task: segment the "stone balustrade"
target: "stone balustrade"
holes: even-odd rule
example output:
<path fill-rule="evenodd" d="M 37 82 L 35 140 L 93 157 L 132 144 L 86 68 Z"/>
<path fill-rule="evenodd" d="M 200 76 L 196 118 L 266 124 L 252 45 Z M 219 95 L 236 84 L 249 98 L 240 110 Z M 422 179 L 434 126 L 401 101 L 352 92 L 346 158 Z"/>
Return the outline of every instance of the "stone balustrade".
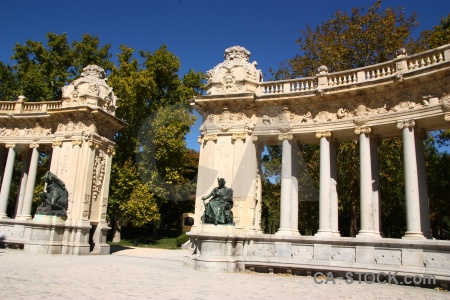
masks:
<path fill-rule="evenodd" d="M 0 114 L 10 114 L 33 113 L 45 113 L 52 109 L 57 109 L 62 107 L 62 101 L 56 101 L 34 102 L 26 102 L 20 99 L 16 101 L 0 101 Z"/>
<path fill-rule="evenodd" d="M 362 85 L 366 83 L 384 79 L 398 80 L 399 75 L 403 75 L 430 67 L 450 61 L 450 45 L 446 45 L 435 49 L 409 56 L 403 53 L 401 53 L 393 60 L 360 68 L 331 73 L 326 73 L 326 75 L 318 74 L 317 76 L 297 79 L 262 82 L 260 83 L 257 95 L 260 96 L 275 94 L 283 94 L 307 92 L 311 92 L 316 93 L 323 89 L 341 87 L 352 85 Z M 319 78 L 325 76 L 324 84 L 318 85 Z M 403 69 L 398 68 L 403 62 L 406 67 Z"/>

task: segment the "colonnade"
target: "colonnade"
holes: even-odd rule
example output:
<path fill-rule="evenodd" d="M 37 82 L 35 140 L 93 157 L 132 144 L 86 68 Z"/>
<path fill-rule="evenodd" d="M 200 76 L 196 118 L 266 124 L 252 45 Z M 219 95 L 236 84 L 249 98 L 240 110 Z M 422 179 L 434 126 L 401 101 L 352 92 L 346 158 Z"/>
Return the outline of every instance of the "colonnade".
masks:
<path fill-rule="evenodd" d="M 23 158 L 23 166 L 19 188 L 17 196 L 15 219 L 20 220 L 31 220 L 32 218 L 31 214 L 32 204 L 39 160 L 39 144 L 32 143 L 28 145 L 23 145 L 24 149 Z M 2 151 L 0 158 L 0 168 L 3 172 L 1 189 L 0 192 L 0 219 L 8 219 L 7 212 L 8 201 L 11 191 L 11 186 L 14 168 L 14 162 L 16 158 L 17 150 L 19 146 L 13 143 L 8 143 L 4 146 L 8 150 L 6 156 Z"/>
<path fill-rule="evenodd" d="M 426 132 L 422 129 L 415 134 L 414 128 L 416 124 L 414 120 L 397 121 L 397 128 L 401 130 L 403 146 L 404 169 L 406 212 L 406 232 L 403 238 L 419 239 L 431 238 L 428 202 L 427 184 L 423 140 Z M 356 238 L 380 238 L 380 211 L 378 147 L 380 137 L 373 134 L 372 127 L 364 125 L 355 128 L 355 133 L 359 136 L 360 170 L 360 230 Z M 333 131 L 316 132 L 316 136 L 320 141 L 320 168 L 319 201 L 319 229 L 315 236 L 334 237 L 339 237 L 338 222 L 338 198 L 336 186 L 338 184 L 336 166 L 337 157 L 336 152 L 337 142 L 333 137 Z M 293 134 L 280 134 L 278 137 L 282 144 L 281 197 L 280 210 L 280 227 L 276 235 L 299 235 L 298 224 L 298 198 L 297 159 L 298 147 Z"/>

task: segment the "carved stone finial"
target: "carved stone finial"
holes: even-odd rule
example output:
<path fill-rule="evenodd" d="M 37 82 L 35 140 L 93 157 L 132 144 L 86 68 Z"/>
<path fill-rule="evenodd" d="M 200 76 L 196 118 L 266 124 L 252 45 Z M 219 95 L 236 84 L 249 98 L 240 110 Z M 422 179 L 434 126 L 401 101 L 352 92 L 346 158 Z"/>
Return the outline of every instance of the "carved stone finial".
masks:
<path fill-rule="evenodd" d="M 407 53 L 405 48 L 402 48 L 398 49 L 396 53 L 397 57 L 403 57 L 407 56 Z"/>
<path fill-rule="evenodd" d="M 319 74 L 319 75 L 323 75 L 328 74 L 328 67 L 324 65 L 322 65 L 318 68 Z"/>
<path fill-rule="evenodd" d="M 224 62 L 220 63 L 214 69 L 207 71 L 207 83 L 206 87 L 207 94 L 224 94 L 248 92 L 255 92 L 258 85 L 262 80 L 262 71 L 256 69 L 257 63 L 255 62 L 250 63 L 249 60 L 250 56 L 250 52 L 241 46 L 236 46 L 225 49 L 224 59 L 225 58 Z"/>
<path fill-rule="evenodd" d="M 106 73 L 102 68 L 96 65 L 90 65 L 85 67 L 79 78 L 78 78 L 68 85 L 62 88 L 62 93 L 63 107 L 67 107 L 83 105 L 97 106 L 114 116 L 118 99 L 114 94 L 111 87 L 107 83 Z"/>

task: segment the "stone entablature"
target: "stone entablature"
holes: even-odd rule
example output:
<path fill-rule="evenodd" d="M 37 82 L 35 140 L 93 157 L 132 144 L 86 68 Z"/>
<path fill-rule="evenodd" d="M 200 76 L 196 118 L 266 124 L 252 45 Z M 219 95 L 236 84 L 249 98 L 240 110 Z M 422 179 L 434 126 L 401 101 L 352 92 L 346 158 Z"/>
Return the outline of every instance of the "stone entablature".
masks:
<path fill-rule="evenodd" d="M 450 89 L 448 85 L 450 65 L 450 44 L 436 49 L 410 56 L 402 52 L 392 61 L 362 68 L 334 73 L 327 73 L 326 67 L 319 68 L 320 73 L 315 77 L 273 82 L 260 82 L 255 92 L 226 92 L 216 93 L 210 90 L 207 95 L 196 97 L 192 104 L 202 115 L 206 119 L 200 129 L 202 134 L 225 134 L 245 131 L 249 134 L 267 136 L 277 135 L 281 132 L 289 132 L 297 135 L 301 143 L 314 143 L 314 135 L 316 131 L 332 130 L 339 140 L 355 140 L 355 126 L 377 126 L 382 137 L 399 135 L 395 123 L 405 118 L 417 120 L 417 124 L 429 130 L 447 128 L 450 110 Z"/>

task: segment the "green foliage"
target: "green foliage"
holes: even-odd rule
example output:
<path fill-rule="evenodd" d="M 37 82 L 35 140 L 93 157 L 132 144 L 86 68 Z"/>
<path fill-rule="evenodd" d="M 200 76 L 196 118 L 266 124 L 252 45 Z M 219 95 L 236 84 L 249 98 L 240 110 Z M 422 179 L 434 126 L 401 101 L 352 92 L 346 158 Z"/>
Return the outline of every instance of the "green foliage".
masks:
<path fill-rule="evenodd" d="M 428 30 L 422 31 L 418 40 L 415 44 L 413 49 L 413 53 L 435 48 L 449 43 L 450 43 L 450 14 L 446 17 L 442 18 L 439 25 L 433 26 L 433 30 Z"/>
<path fill-rule="evenodd" d="M 353 8 L 350 14 L 340 11 L 335 12 L 331 19 L 312 29 L 307 23 L 306 30 L 301 30 L 301 35 L 297 42 L 301 54 L 288 61 L 290 67 L 281 69 L 274 75 L 279 78 L 302 76 L 314 76 L 317 72 L 317 68 L 321 65 L 327 65 L 329 72 L 333 72 L 361 67 L 393 59 L 397 50 L 412 42 L 410 35 L 410 31 L 418 26 L 417 18 L 414 12 L 410 17 L 405 16 L 402 8 L 394 8 L 390 7 L 383 11 L 381 9 L 381 0 L 379 0 L 366 10 L 362 8 Z"/>
<path fill-rule="evenodd" d="M 134 49 L 121 45 L 121 52 L 118 56 L 119 66 L 113 68 L 109 81 L 121 102 L 116 114 L 130 125 L 115 137 L 118 147 L 113 162 L 113 173 L 123 168 L 125 162 L 134 166 L 138 171 L 137 179 L 146 185 L 156 201 L 161 219 L 160 227 L 170 228 L 179 222 L 180 215 L 184 212 L 193 210 L 193 198 L 195 194 L 195 184 L 191 182 L 192 177 L 196 174 L 198 155 L 195 151 L 188 151 L 184 138 L 190 127 L 195 122 L 195 118 L 190 114 L 191 110 L 185 106 L 193 96 L 201 93 L 203 86 L 202 81 L 205 75 L 190 70 L 181 80 L 177 73 L 180 68 L 180 60 L 163 45 L 153 53 L 146 51 L 139 51 L 139 59 L 134 57 Z M 125 195 L 117 195 L 115 202 L 120 203 L 127 203 L 128 199 Z M 121 211 L 125 206 L 117 206 L 111 205 L 109 209 Z M 112 176 L 111 186 L 116 185 L 117 176 Z"/>
<path fill-rule="evenodd" d="M 110 56 L 109 52 L 110 44 L 98 50 L 99 44 L 99 38 L 84 34 L 81 42 L 74 41 L 71 47 L 67 40 L 67 35 L 64 33 L 60 35 L 53 33 L 47 33 L 47 45 L 45 46 L 40 42 L 29 40 L 23 45 L 17 43 L 13 49 L 14 53 L 11 58 L 17 62 L 13 67 L 16 87 L 13 91 L 16 97 L 20 94 L 25 95 L 28 101 L 57 100 L 61 98 L 61 88 L 71 80 L 78 76 L 82 68 L 88 65 L 94 63 L 99 65 L 107 70 L 111 68 L 112 64 L 109 60 Z"/>

